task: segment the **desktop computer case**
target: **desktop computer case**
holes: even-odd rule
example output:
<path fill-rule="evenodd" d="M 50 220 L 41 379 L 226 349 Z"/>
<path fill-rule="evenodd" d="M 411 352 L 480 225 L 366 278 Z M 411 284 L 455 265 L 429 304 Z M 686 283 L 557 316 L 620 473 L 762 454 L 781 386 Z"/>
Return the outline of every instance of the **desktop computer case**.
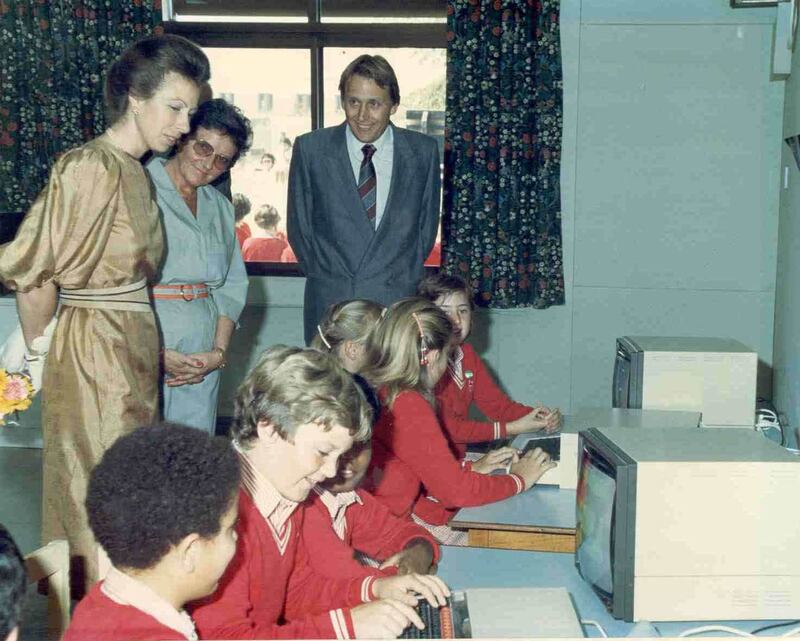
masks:
<path fill-rule="evenodd" d="M 600 430 L 636 464 L 622 467 L 617 481 L 635 486 L 635 501 L 628 491 L 626 505 L 617 504 L 626 514 L 616 523 L 627 531 L 617 533 L 629 541 L 624 547 L 628 558 L 622 559 L 614 587 L 625 592 L 614 615 L 627 620 L 671 621 L 800 619 L 800 527 L 797 516 L 797 489 L 800 485 L 800 460 L 753 430 L 613 430 Z M 643 445 L 642 439 L 661 439 L 665 446 L 660 454 L 653 456 L 653 446 Z"/>
<path fill-rule="evenodd" d="M 751 427 L 755 421 L 755 404 L 758 355 L 737 340 L 717 338 L 626 336 L 618 339 L 618 353 L 630 359 L 629 382 L 627 406 L 631 408 L 671 410 L 692 410 L 701 412 L 703 425 L 707 427 Z"/>

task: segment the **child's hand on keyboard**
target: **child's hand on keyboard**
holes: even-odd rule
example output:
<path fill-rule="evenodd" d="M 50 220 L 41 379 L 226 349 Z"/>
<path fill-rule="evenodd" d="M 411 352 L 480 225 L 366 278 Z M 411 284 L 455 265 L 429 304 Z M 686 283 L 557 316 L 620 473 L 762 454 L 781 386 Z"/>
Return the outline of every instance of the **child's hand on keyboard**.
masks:
<path fill-rule="evenodd" d="M 410 625 L 414 625 L 417 629 L 422 629 L 424 625 L 417 611 L 411 606 L 392 599 L 384 599 L 357 606 L 350 610 L 355 636 L 359 639 L 395 639 Z"/>
<path fill-rule="evenodd" d="M 507 472 L 510 466 L 519 461 L 519 453 L 515 448 L 509 447 L 503 447 L 491 451 L 472 463 L 472 471 L 484 474 L 490 474 L 495 471 L 500 470 Z"/>
<path fill-rule="evenodd" d="M 547 471 L 556 467 L 557 463 L 551 460 L 550 455 L 537 447 L 521 458 L 516 463 L 511 466 L 511 472 L 521 477 L 525 483 L 525 489 L 529 489 Z"/>
<path fill-rule="evenodd" d="M 386 598 L 393 599 L 413 607 L 417 602 L 417 595 L 426 600 L 433 606 L 437 607 L 446 603 L 446 598 L 451 595 L 448 587 L 439 577 L 432 575 L 410 574 L 407 575 L 376 579 L 373 584 L 372 589 L 375 596 L 382 599 Z"/>
<path fill-rule="evenodd" d="M 388 558 L 380 565 L 380 569 L 384 569 L 388 567 L 396 566 L 398 575 L 416 574 L 431 574 L 435 573 L 434 556 L 434 551 L 430 542 L 424 539 L 420 538 L 411 541 L 404 549 Z"/>
<path fill-rule="evenodd" d="M 506 425 L 507 434 L 512 435 L 543 430 L 548 433 L 556 431 L 560 428 L 562 421 L 562 417 L 559 409 L 555 408 L 551 409 L 541 405 L 537 405 L 531 412 L 520 418 L 513 421 L 509 421 Z"/>

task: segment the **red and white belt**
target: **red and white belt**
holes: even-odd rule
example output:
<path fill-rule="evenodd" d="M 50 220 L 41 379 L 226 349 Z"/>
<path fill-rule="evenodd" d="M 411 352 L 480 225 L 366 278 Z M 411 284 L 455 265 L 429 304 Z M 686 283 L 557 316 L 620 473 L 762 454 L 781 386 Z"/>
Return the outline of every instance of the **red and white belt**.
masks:
<path fill-rule="evenodd" d="M 198 299 L 209 298 L 209 287 L 204 283 L 196 283 L 194 284 L 156 284 L 151 286 L 152 295 L 154 299 L 165 300 L 175 300 L 192 301 Z"/>

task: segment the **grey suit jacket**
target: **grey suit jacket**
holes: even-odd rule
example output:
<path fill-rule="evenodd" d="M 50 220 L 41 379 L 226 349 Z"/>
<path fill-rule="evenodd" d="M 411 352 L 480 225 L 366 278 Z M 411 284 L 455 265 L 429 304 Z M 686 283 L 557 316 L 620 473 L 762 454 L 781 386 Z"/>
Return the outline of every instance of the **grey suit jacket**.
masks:
<path fill-rule="evenodd" d="M 385 210 L 377 230 L 373 230 L 359 196 L 348 154 L 344 123 L 339 126 L 317 130 L 298 137 L 294 144 L 289 176 L 287 228 L 289 241 L 307 278 L 304 300 L 304 326 L 306 343 L 313 338 L 320 318 L 331 303 L 354 298 L 365 298 L 387 305 L 402 297 L 412 295 L 423 273 L 423 265 L 434 243 L 438 227 L 440 203 L 440 173 L 437 146 L 434 138 L 394 126 L 394 151 L 391 183 Z"/>

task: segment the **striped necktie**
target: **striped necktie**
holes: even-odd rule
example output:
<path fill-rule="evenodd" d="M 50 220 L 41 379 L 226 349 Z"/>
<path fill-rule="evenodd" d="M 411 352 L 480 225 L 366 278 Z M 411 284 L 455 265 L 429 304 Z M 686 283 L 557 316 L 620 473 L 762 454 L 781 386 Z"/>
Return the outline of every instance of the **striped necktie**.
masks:
<path fill-rule="evenodd" d="M 377 182 L 375 169 L 372 158 L 376 150 L 375 146 L 366 143 L 362 148 L 363 158 L 360 168 L 358 186 L 358 192 L 367 214 L 368 218 L 374 229 L 376 222 L 376 204 Z"/>

